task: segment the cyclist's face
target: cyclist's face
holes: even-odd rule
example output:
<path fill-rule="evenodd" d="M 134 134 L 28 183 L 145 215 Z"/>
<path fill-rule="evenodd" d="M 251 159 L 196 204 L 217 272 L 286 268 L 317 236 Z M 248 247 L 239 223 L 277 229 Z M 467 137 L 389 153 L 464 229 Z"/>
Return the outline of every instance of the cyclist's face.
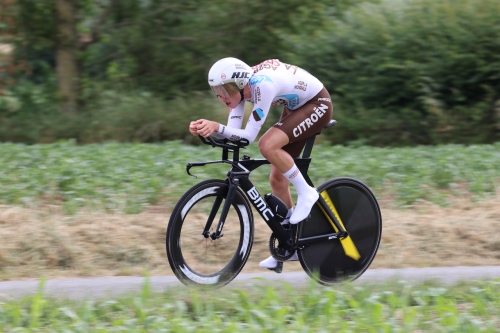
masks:
<path fill-rule="evenodd" d="M 241 97 L 239 93 L 237 93 L 229 97 L 219 96 L 219 100 L 224 103 L 229 107 L 232 108 L 236 108 L 240 102 Z"/>

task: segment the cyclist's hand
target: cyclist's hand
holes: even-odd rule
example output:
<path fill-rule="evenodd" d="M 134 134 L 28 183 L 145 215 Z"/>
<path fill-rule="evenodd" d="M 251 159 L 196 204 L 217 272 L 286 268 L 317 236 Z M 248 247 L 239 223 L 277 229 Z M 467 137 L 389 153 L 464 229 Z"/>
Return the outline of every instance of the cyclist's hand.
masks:
<path fill-rule="evenodd" d="M 190 121 L 189 129 L 190 133 L 195 136 L 198 136 L 198 121 L 192 121 L 191 123 Z"/>
<path fill-rule="evenodd" d="M 216 122 L 203 119 L 202 119 L 195 121 L 195 125 L 197 128 L 197 134 L 202 136 L 206 138 L 213 134 L 213 133 L 218 131 L 219 127 L 219 123 Z"/>

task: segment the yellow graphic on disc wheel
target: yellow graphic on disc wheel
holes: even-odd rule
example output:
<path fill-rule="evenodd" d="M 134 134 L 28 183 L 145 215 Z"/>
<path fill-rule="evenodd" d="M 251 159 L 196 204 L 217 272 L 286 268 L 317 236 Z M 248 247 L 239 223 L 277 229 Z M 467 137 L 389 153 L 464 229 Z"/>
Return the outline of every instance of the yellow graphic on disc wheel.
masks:
<path fill-rule="evenodd" d="M 346 255 L 357 261 L 361 257 L 359 253 L 350 236 L 340 239 L 342 247 L 343 247 Z M 344 225 L 327 192 L 323 191 L 321 195 L 336 218 L 341 226 L 347 231 Z M 330 218 L 321 205 L 318 204 L 321 210 L 328 220 L 336 232 L 339 232 L 338 228 Z"/>

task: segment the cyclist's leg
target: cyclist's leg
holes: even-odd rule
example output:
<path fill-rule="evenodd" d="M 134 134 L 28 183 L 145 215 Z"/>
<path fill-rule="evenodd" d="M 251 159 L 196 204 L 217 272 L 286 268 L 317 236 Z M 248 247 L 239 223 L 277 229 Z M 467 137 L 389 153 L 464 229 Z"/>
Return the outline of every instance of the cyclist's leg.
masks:
<path fill-rule="evenodd" d="M 289 159 L 299 155 L 307 138 L 315 134 L 324 128 L 331 119 L 333 109 L 329 93 L 324 87 L 317 95 L 301 107 L 296 110 L 290 111 L 286 107 L 279 122 L 274 125 L 261 139 L 265 144 L 274 143 L 278 137 L 281 143 L 287 141 L 281 137 L 285 134 L 288 138 L 288 144 L 282 147 L 281 151 L 288 152 L 287 159 L 273 161 L 268 158 L 272 164 L 276 166 L 283 174 L 294 186 L 297 192 L 298 196 L 296 208 L 290 219 L 291 223 L 296 224 L 307 218 L 312 207 L 318 199 L 318 194 L 315 189 L 309 186 L 295 164 L 291 164 Z M 279 134 L 274 129 L 279 129 L 283 134 Z M 274 155 L 272 151 L 269 155 L 274 159 Z M 267 133 L 271 138 L 266 137 Z M 285 169 L 291 166 L 290 170 Z"/>
<path fill-rule="evenodd" d="M 270 182 L 273 194 L 280 198 L 289 208 L 289 210 L 285 219 L 282 223 L 283 225 L 289 224 L 289 220 L 294 210 L 289 185 L 290 181 L 283 175 L 277 167 L 271 165 Z M 289 143 L 281 148 L 293 158 L 299 157 L 302 150 L 306 143 L 306 139 Z M 274 257 L 270 256 L 259 263 L 260 267 L 274 270 L 279 273 L 281 272 L 282 266 Z M 285 107 L 281 116 L 280 120 L 287 116 L 291 111 Z M 287 261 L 293 261 L 298 260 L 298 255 L 296 253 Z"/>
<path fill-rule="evenodd" d="M 295 224 L 305 219 L 318 197 L 317 191 L 309 186 L 294 163 L 290 163 L 289 157 L 294 158 L 299 157 L 308 137 L 318 132 L 330 121 L 332 113 L 332 107 L 330 97 L 325 88 L 320 93 L 303 106 L 297 110 L 292 111 L 285 107 L 279 121 L 273 127 L 278 129 L 288 136 L 288 141 L 280 150 L 289 154 L 283 159 L 285 163 L 281 165 L 272 162 L 276 152 L 282 143 L 287 141 L 281 133 L 277 132 L 272 128 L 263 136 L 259 142 L 259 147 L 264 156 L 273 164 L 271 168 L 270 183 L 274 194 L 281 198 L 289 208 L 291 206 L 291 198 L 288 183 L 289 178 L 287 176 L 294 175 L 295 178 L 293 182 L 299 196 L 297 206 L 302 209 L 301 213 L 295 216 Z M 260 263 L 260 266 L 269 269 L 275 269 L 278 265 L 278 261 L 271 256 Z M 290 135 L 286 132 L 294 134 L 293 129 L 300 127 L 301 134 L 297 135 Z M 296 260 L 296 252 L 290 260 Z M 278 152 L 278 157 L 283 157 L 282 152 Z M 289 215 L 293 213 L 293 210 L 289 210 Z M 305 129 L 307 126 L 307 130 L 302 129 L 301 124 Z M 286 186 L 283 182 L 284 178 L 286 181 Z M 309 118 L 307 124 L 305 118 Z M 295 134 L 298 133 L 296 129 Z"/>
<path fill-rule="evenodd" d="M 298 168 L 295 164 L 293 158 L 281 148 L 289 142 L 286 133 L 272 126 L 262 137 L 259 142 L 259 148 L 264 157 L 269 160 L 271 164 L 277 168 L 294 186 L 298 195 L 297 205 L 290 219 L 290 223 L 297 223 L 305 219 L 308 215 L 310 210 L 318 198 L 318 194 L 315 189 L 310 186 L 306 181 Z"/>
<path fill-rule="evenodd" d="M 282 200 L 286 204 L 289 209 L 287 214 L 282 224 L 285 225 L 289 224 L 289 219 L 293 211 L 293 205 L 289 185 L 290 182 L 287 180 L 277 168 L 271 165 L 270 184 L 272 189 L 272 193 Z M 271 270 L 275 270 L 279 265 L 278 261 L 271 256 L 268 257 L 268 258 L 260 262 L 259 267 L 266 268 Z M 299 260 L 296 252 L 288 261 Z"/>
<path fill-rule="evenodd" d="M 275 166 L 271 165 L 271 170 L 269 178 L 270 185 L 272 190 L 272 193 L 279 198 L 286 204 L 289 209 L 293 207 L 293 204 L 289 186 L 289 182 L 283 175 Z"/>

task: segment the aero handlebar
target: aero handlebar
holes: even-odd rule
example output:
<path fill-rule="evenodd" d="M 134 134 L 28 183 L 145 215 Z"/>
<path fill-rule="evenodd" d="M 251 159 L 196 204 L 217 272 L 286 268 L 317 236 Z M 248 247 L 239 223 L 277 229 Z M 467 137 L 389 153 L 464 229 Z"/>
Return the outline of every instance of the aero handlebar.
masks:
<path fill-rule="evenodd" d="M 249 141 L 246 139 L 241 139 L 237 141 L 234 141 L 226 139 L 215 139 L 211 137 L 204 138 L 203 136 L 199 136 L 200 140 L 205 144 L 210 145 L 213 147 L 217 147 L 229 149 L 231 150 L 235 148 L 243 148 L 249 145 Z"/>

